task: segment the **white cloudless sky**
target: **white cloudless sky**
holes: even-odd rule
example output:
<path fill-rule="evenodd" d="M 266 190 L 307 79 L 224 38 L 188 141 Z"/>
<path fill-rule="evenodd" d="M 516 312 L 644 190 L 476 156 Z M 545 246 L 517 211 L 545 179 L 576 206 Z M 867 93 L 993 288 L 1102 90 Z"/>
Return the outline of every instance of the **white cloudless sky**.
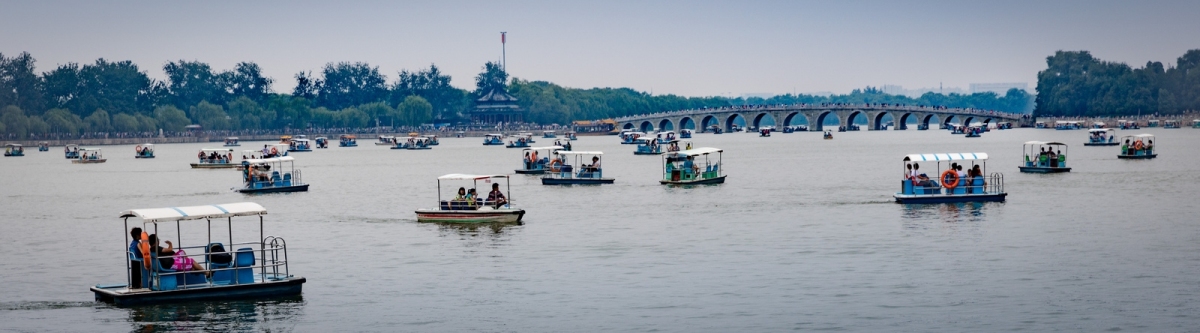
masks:
<path fill-rule="evenodd" d="M 1045 58 L 1058 50 L 1087 50 L 1099 58 L 1140 67 L 1150 60 L 1170 65 L 1187 50 L 1200 48 L 1200 1 L 621 1 L 430 1 L 30 1 L 0 0 L 0 52 L 8 56 L 29 51 L 38 61 L 38 71 L 48 71 L 68 62 L 91 63 L 98 58 L 133 61 L 152 77 L 163 79 L 162 65 L 175 60 L 199 60 L 223 71 L 242 61 L 257 62 L 274 81 L 274 92 L 291 92 L 297 71 L 318 72 L 327 62 L 369 62 L 393 81 L 401 69 L 415 71 L 434 64 L 453 77 L 454 86 L 471 90 L 484 62 L 501 58 L 500 31 L 508 31 L 507 62 L 511 76 L 528 80 L 543 80 L 570 87 L 626 87 L 658 94 L 697 96 L 830 91 L 841 94 L 860 87 L 896 84 L 911 88 L 944 86 L 966 88 L 970 83 L 1025 82 L 1033 89 L 1038 71 L 1045 68 Z"/>

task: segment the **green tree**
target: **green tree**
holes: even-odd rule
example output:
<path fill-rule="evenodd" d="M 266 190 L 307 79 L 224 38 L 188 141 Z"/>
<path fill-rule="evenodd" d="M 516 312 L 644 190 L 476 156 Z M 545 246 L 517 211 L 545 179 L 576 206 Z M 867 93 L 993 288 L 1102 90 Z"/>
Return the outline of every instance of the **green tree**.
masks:
<path fill-rule="evenodd" d="M 374 103 L 370 103 L 357 106 L 356 108 L 366 114 L 368 118 L 367 119 L 373 124 L 376 119 L 389 123 L 396 119 L 388 119 L 395 114 L 394 109 L 384 102 L 376 102 Z"/>
<path fill-rule="evenodd" d="M 138 129 L 143 132 L 155 132 L 159 129 L 157 121 L 153 118 L 142 114 L 139 114 L 135 116 L 137 118 L 139 126 Z"/>
<path fill-rule="evenodd" d="M 0 52 L 0 106 L 14 105 L 29 112 L 42 112 L 44 100 L 42 93 L 40 78 L 34 71 L 36 61 L 27 51 L 8 59 Z"/>
<path fill-rule="evenodd" d="M 219 104 L 224 104 L 228 95 L 223 86 L 219 75 L 213 72 L 209 65 L 201 62 L 181 60 L 177 62 L 170 62 L 162 67 L 167 76 L 167 81 L 166 85 L 169 103 L 179 108 L 197 105 L 203 101 L 208 101 Z"/>
<path fill-rule="evenodd" d="M 156 124 L 166 131 L 178 132 L 184 131 L 186 126 L 190 125 L 191 121 L 183 111 L 171 105 L 167 105 L 165 106 L 159 106 L 154 112 Z"/>
<path fill-rule="evenodd" d="M 89 132 L 107 132 L 112 130 L 110 116 L 104 109 L 96 109 L 93 113 L 84 119 Z"/>
<path fill-rule="evenodd" d="M 225 130 L 230 129 L 230 118 L 220 105 L 213 104 L 206 101 L 201 101 L 200 103 L 190 108 L 188 113 L 190 118 L 205 129 L 220 130 Z"/>
<path fill-rule="evenodd" d="M 371 118 L 367 113 L 357 108 L 352 107 L 338 111 L 335 116 L 336 122 L 338 126 L 342 127 L 359 128 L 367 126 L 368 123 Z"/>
<path fill-rule="evenodd" d="M 112 116 L 112 127 L 115 131 L 122 132 L 138 132 L 140 125 L 138 119 L 134 116 L 124 113 L 119 113 Z"/>
<path fill-rule="evenodd" d="M 15 105 L 9 105 L 0 109 L 0 123 L 6 124 L 5 133 L 14 135 L 20 138 L 25 138 L 29 131 L 28 124 L 28 120 L 22 109 Z"/>
<path fill-rule="evenodd" d="M 43 117 L 34 115 L 27 117 L 27 122 L 28 132 L 32 134 L 36 134 L 43 135 L 51 132 L 49 124 L 45 122 Z"/>
<path fill-rule="evenodd" d="M 50 127 L 50 132 L 72 134 L 80 134 L 82 129 L 84 128 L 84 123 L 81 117 L 68 110 L 62 109 L 50 109 L 42 116 Z"/>
<path fill-rule="evenodd" d="M 488 62 L 483 67 L 483 71 L 476 76 L 476 88 L 475 95 L 482 96 L 494 90 L 503 91 L 507 90 L 508 75 L 498 63 Z"/>
<path fill-rule="evenodd" d="M 402 120 L 404 125 L 417 126 L 432 120 L 432 105 L 423 98 L 416 96 L 409 96 L 396 108 Z"/>
<path fill-rule="evenodd" d="M 395 105 L 401 103 L 405 97 L 414 95 L 424 98 L 432 105 L 435 119 L 452 119 L 457 118 L 459 113 L 465 110 L 466 102 L 470 100 L 465 98 L 468 93 L 461 89 L 456 88 L 450 85 L 451 77 L 442 73 L 436 66 L 431 64 L 429 68 L 420 70 L 416 72 L 401 71 L 391 93 L 391 104 Z"/>
<path fill-rule="evenodd" d="M 261 69 L 256 63 L 250 62 L 241 62 L 236 65 L 233 71 L 225 72 L 221 74 L 221 81 L 226 93 L 235 98 L 243 97 L 248 98 L 257 103 L 265 103 L 270 93 L 270 87 L 274 80 L 263 76 Z"/>
<path fill-rule="evenodd" d="M 86 112 L 90 110 L 102 109 L 119 113 L 134 113 L 145 112 L 153 106 L 155 99 L 153 93 L 155 83 L 131 61 L 110 62 L 102 58 L 93 64 L 81 66 L 71 63 L 61 66 L 43 76 L 43 83 L 46 88 L 46 98 L 51 107 L 65 109 L 75 112 Z"/>
<path fill-rule="evenodd" d="M 355 63 L 341 62 L 336 64 L 331 63 L 326 65 L 322 72 L 322 78 L 316 86 L 315 105 L 333 109 L 341 109 L 356 105 L 364 104 L 384 100 L 388 91 L 385 77 L 379 72 L 378 67 L 372 66 L 366 63 Z"/>

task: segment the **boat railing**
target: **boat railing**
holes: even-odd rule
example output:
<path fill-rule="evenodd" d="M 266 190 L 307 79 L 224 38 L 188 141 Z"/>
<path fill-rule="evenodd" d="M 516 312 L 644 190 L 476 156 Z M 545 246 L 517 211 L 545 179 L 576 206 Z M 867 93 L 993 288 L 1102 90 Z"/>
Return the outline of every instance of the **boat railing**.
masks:
<path fill-rule="evenodd" d="M 984 187 L 984 193 L 1004 193 L 1003 174 L 998 172 L 997 172 L 991 174 L 985 182 Z"/>
<path fill-rule="evenodd" d="M 188 289 L 267 282 L 268 279 L 277 279 L 291 276 L 288 266 L 286 241 L 282 237 L 268 236 L 261 242 L 230 243 L 227 251 L 216 253 L 206 253 L 207 246 L 180 247 L 179 250 L 194 249 L 196 253 L 174 256 L 170 258 L 185 257 L 191 258 L 207 269 L 182 271 L 160 267 L 157 262 L 153 265 L 157 271 L 149 277 L 153 285 L 160 286 L 156 290 Z M 220 253 L 229 254 L 230 262 L 226 264 L 210 262 L 212 256 Z M 246 259 L 238 259 L 244 253 L 250 253 L 249 263 L 243 263 Z M 164 278 L 176 278 L 175 283 L 163 283 Z M 260 274 L 257 279 L 253 275 L 253 270 L 259 270 Z M 152 260 L 162 259 L 162 257 L 152 256 Z M 278 273 L 282 266 L 283 274 Z M 251 247 L 236 248 L 239 246 L 249 246 Z"/>

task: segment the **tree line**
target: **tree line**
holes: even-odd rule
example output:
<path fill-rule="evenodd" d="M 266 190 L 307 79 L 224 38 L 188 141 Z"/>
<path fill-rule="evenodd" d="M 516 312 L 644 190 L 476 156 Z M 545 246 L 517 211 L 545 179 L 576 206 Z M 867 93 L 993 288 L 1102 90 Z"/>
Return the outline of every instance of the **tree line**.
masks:
<path fill-rule="evenodd" d="M 392 81 L 375 66 L 360 62 L 327 63 L 317 72 L 306 71 L 295 74 L 296 84 L 290 92 L 271 89 L 275 80 L 264 75 L 260 66 L 253 62 L 238 63 L 230 70 L 218 70 L 203 62 L 179 60 L 161 66 L 166 79 L 153 79 L 134 62 L 100 59 L 88 64 L 69 63 L 39 74 L 29 52 L 10 57 L 0 54 L 0 132 L 8 138 L 48 137 L 44 134 L 77 135 L 84 133 L 134 133 L 181 132 L 189 125 L 198 125 L 207 130 L 268 130 L 321 128 L 360 128 L 372 126 L 417 126 L 431 123 L 468 124 L 475 99 L 493 90 L 507 90 L 527 112 L 526 121 L 539 124 L 566 124 L 573 120 L 601 119 L 674 110 L 752 104 L 818 103 L 858 102 L 937 105 L 1019 112 L 1027 108 L 1032 99 L 1024 91 L 1014 90 L 1003 96 L 990 93 L 966 95 L 927 94 L 916 99 L 886 94 L 872 87 L 836 96 L 784 95 L 767 98 L 688 97 L 675 95 L 654 95 L 627 88 L 569 88 L 546 82 L 510 78 L 498 63 L 486 62 L 476 77 L 474 91 L 450 86 L 451 78 L 434 65 L 414 71 L 401 70 Z"/>
<path fill-rule="evenodd" d="M 1200 111 L 1200 49 L 1193 49 L 1178 58 L 1175 65 L 1166 67 L 1160 62 L 1147 62 L 1143 67 L 1135 69 L 1124 63 L 1103 61 L 1094 57 L 1087 51 L 1059 51 L 1047 58 L 1047 69 L 1038 73 L 1037 93 L 1035 114 L 1041 116 L 1124 116 L 1144 114 L 1169 115 Z"/>

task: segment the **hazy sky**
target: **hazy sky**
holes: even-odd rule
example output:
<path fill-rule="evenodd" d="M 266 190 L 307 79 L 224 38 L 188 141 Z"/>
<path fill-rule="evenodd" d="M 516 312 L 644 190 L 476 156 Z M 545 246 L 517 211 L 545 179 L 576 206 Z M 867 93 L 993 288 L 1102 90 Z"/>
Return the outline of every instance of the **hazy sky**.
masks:
<path fill-rule="evenodd" d="M 970 82 L 1027 82 L 1032 88 L 1047 56 L 1058 50 L 1089 50 L 1097 57 L 1138 67 L 1151 60 L 1171 64 L 1188 49 L 1200 48 L 1200 1 L 739 1 L 717 2 L 687 1 L 471 1 L 434 1 L 427 3 L 388 1 L 0 1 L 0 52 L 8 56 L 27 50 L 37 59 L 39 72 L 70 62 L 89 63 L 101 57 L 111 60 L 131 60 L 156 78 L 163 78 L 162 65 L 175 59 L 200 60 L 222 71 L 241 61 L 255 61 L 275 80 L 274 91 L 291 92 L 297 71 L 318 71 L 327 62 L 360 61 L 376 65 L 392 82 L 400 69 L 416 70 L 434 64 L 453 77 L 454 86 L 473 89 L 473 79 L 486 61 L 500 59 L 500 31 L 508 31 L 508 70 L 516 78 L 549 81 L 571 87 L 628 87 L 657 94 L 724 95 L 831 91 L 839 94 L 868 85 L 898 84 L 910 88 L 945 86 L 966 88 Z"/>

